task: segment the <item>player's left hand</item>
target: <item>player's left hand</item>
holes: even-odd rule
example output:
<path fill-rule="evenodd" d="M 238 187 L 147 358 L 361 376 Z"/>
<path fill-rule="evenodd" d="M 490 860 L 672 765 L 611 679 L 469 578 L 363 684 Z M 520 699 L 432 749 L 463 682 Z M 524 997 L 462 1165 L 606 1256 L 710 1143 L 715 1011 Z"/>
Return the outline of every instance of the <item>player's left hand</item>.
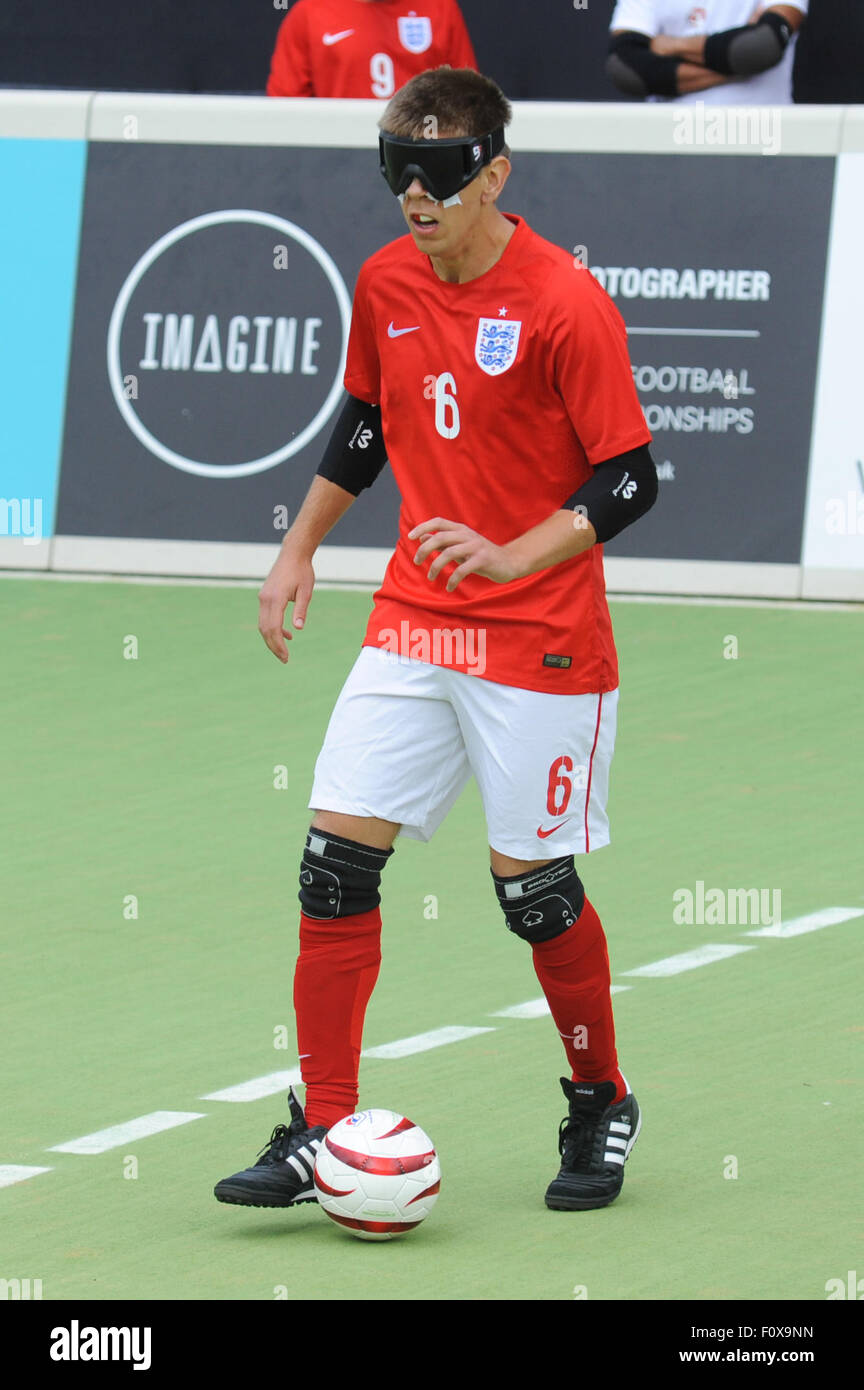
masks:
<path fill-rule="evenodd" d="M 438 553 L 428 569 L 427 578 L 434 581 L 448 564 L 457 565 L 447 580 L 446 591 L 453 592 L 468 574 L 477 574 L 499 583 L 506 583 L 518 577 L 517 567 L 506 547 L 500 547 L 463 524 L 436 516 L 409 531 L 408 540 L 422 540 L 414 556 L 414 564 L 422 564 L 433 554 Z"/>

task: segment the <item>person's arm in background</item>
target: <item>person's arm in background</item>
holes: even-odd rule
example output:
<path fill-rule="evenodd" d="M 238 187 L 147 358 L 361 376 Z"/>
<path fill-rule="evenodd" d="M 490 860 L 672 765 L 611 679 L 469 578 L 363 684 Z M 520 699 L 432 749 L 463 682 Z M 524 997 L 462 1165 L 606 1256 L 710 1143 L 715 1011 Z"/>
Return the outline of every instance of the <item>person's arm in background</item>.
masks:
<path fill-rule="evenodd" d="M 315 95 L 311 69 L 308 37 L 304 7 L 298 4 L 287 14 L 278 31 L 266 92 L 270 97 L 311 97 Z"/>
<path fill-rule="evenodd" d="M 618 0 L 611 21 L 611 34 L 605 72 L 618 89 L 630 98 L 639 99 L 654 95 L 670 98 L 720 85 L 727 80 L 724 76 L 709 71 L 703 66 L 687 61 L 683 56 L 654 49 L 659 37 L 665 40 L 667 36 L 659 36 L 660 24 L 656 0 Z"/>
<path fill-rule="evenodd" d="M 650 95 L 674 97 L 722 85 L 728 81 L 727 77 L 666 50 L 662 45 L 679 42 L 666 35 L 653 37 L 634 31 L 614 30 L 612 34 L 606 66 L 607 74 L 619 90 L 630 97 L 642 99 Z"/>
<path fill-rule="evenodd" d="M 756 8 L 747 25 L 708 35 L 687 36 L 657 35 L 651 41 L 651 51 L 659 56 L 682 59 L 687 65 L 699 65 L 707 72 L 735 78 L 746 78 L 768 70 L 780 63 L 792 36 L 800 27 L 805 16 L 801 9 L 794 5 L 779 4 Z"/>
<path fill-rule="evenodd" d="M 705 90 L 722 85 L 729 80 L 726 77 L 685 60 L 679 63 L 678 74 L 678 94 L 682 95 Z"/>

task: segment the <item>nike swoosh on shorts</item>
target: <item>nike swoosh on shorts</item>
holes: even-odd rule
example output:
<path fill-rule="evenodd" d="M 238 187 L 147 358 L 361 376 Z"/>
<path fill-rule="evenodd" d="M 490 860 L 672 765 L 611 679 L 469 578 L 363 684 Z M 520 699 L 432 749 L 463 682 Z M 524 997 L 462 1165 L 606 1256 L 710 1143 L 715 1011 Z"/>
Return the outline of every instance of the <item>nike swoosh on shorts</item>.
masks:
<path fill-rule="evenodd" d="M 553 834 L 564 825 L 568 823 L 567 821 L 562 821 L 557 825 L 548 830 L 544 830 L 542 827 L 538 827 L 537 836 L 541 838 L 546 838 Z"/>

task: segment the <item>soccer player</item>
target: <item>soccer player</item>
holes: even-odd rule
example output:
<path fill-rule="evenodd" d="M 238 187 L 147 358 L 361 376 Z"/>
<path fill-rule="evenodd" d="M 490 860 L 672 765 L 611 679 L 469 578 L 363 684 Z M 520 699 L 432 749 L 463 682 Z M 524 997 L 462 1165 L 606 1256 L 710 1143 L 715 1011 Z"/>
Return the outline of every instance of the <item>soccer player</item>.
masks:
<path fill-rule="evenodd" d="M 615 306 L 582 264 L 497 206 L 511 167 L 505 137 L 511 107 L 495 83 L 473 71 L 441 68 L 413 78 L 388 104 L 381 121 L 381 170 L 401 205 L 408 232 L 367 259 L 358 276 L 344 382 L 350 394 L 305 502 L 260 593 L 260 632 L 279 661 L 288 661 L 286 609 L 293 602 L 293 627 L 302 628 L 314 582 L 312 558 L 322 539 L 389 459 L 402 497 L 398 543 L 378 592 L 359 656 L 337 702 L 316 767 L 310 805 L 315 813 L 302 861 L 300 942 L 294 996 L 306 1114 L 291 1091 L 291 1125 L 278 1125 L 258 1163 L 216 1185 L 217 1199 L 246 1205 L 285 1206 L 314 1198 L 311 1168 L 327 1128 L 356 1109 L 362 1026 L 380 962 L 380 879 L 398 834 L 428 841 L 473 773 L 479 785 L 488 826 L 493 884 L 509 930 L 526 943 L 566 1054 L 568 1075 L 560 1080 L 569 1108 L 559 1130 L 560 1171 L 547 1190 L 546 1205 L 564 1210 L 605 1206 L 617 1196 L 640 1123 L 639 1107 L 617 1063 L 605 934 L 573 860 L 609 842 L 605 802 L 616 724 L 618 671 L 603 577 L 601 545 L 651 507 L 658 490 L 645 421 L 635 393 L 623 322 Z M 439 139 L 421 138 L 430 112 L 437 116 Z"/>
<path fill-rule="evenodd" d="M 612 32 L 606 71 L 617 87 L 631 98 L 674 98 L 677 102 L 734 105 L 783 105 L 792 102 L 791 83 L 795 37 L 808 10 L 808 0 L 800 0 L 764 6 L 751 0 L 707 0 L 695 5 L 689 0 L 617 0 L 610 26 Z"/>
<path fill-rule="evenodd" d="M 420 16 L 401 0 L 297 0 L 279 27 L 266 93 L 273 97 L 390 98 L 411 76 L 445 63 L 455 67 L 477 67 L 473 48 L 457 0 L 425 0 Z"/>

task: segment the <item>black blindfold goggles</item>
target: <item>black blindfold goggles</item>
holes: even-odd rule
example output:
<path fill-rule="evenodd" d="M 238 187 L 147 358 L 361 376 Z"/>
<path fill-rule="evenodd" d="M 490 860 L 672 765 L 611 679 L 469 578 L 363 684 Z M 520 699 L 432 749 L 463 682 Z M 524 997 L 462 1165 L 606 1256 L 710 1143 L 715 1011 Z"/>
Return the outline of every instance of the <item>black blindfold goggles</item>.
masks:
<path fill-rule="evenodd" d="M 481 137 L 461 137 L 446 139 L 414 140 L 382 132 L 379 136 L 380 169 L 393 193 L 404 194 L 415 177 L 420 179 L 428 193 L 437 201 L 442 202 L 456 194 L 474 179 L 483 167 L 501 152 L 505 143 L 503 127 Z"/>

